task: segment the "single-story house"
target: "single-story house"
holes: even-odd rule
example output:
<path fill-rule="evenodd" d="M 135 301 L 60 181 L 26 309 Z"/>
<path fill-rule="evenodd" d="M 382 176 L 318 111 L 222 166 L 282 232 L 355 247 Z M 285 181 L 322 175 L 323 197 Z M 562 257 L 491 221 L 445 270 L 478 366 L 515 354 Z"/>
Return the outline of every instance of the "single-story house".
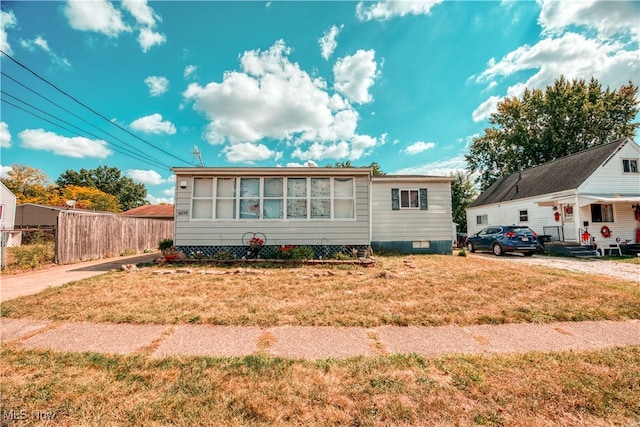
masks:
<path fill-rule="evenodd" d="M 241 255 L 246 249 L 248 239 L 255 236 L 263 240 L 265 246 L 303 245 L 313 248 L 316 256 L 327 256 L 346 247 L 355 250 L 389 248 L 408 253 L 429 253 L 452 254 L 451 177 L 374 175 L 371 168 L 209 168 L 205 167 L 183 168 L 175 167 L 174 171 L 176 180 L 174 244 L 186 253 L 202 252 L 210 256 L 222 249 Z"/>
<path fill-rule="evenodd" d="M 546 235 L 548 239 L 573 244 L 595 244 L 600 248 L 623 243 L 640 243 L 640 148 L 630 137 L 589 149 L 502 177 L 481 194 L 466 210 L 469 233 L 475 233 L 488 225 L 527 225 L 540 235 Z"/>
<path fill-rule="evenodd" d="M 106 212 L 76 209 L 71 207 L 63 207 L 49 206 L 31 203 L 25 203 L 16 206 L 15 226 L 21 228 L 48 227 L 53 227 L 57 225 L 58 216 L 63 212 L 73 212 L 79 214 L 103 215 L 112 216 L 117 215 L 112 212 Z"/>
<path fill-rule="evenodd" d="M 16 202 L 16 196 L 0 181 L 0 229 L 5 230 L 12 230 L 14 227 L 15 218 Z"/>
<path fill-rule="evenodd" d="M 167 220 L 174 220 L 174 204 L 162 204 L 160 205 L 145 205 L 134 208 L 120 213 L 121 216 L 124 216 L 138 218 L 143 218 Z"/>

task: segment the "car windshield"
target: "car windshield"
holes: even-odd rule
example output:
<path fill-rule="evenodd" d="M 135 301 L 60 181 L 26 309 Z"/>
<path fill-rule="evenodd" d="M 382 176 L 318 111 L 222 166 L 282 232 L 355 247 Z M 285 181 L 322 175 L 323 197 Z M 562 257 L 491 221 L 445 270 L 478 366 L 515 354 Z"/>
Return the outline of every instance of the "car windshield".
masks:
<path fill-rule="evenodd" d="M 511 226 L 513 227 L 508 227 L 506 231 L 509 231 L 514 232 L 518 234 L 533 234 L 532 230 L 527 227 L 517 226 Z"/>

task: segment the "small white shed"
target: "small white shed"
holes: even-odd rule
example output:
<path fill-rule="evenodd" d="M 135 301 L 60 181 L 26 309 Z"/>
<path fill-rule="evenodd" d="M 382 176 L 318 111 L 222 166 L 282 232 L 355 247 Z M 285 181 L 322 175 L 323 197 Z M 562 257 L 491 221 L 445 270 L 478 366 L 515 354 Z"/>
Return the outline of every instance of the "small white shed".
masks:
<path fill-rule="evenodd" d="M 15 221 L 16 201 L 16 197 L 4 184 L 0 182 L 0 229 L 5 230 L 12 230 L 14 227 Z"/>

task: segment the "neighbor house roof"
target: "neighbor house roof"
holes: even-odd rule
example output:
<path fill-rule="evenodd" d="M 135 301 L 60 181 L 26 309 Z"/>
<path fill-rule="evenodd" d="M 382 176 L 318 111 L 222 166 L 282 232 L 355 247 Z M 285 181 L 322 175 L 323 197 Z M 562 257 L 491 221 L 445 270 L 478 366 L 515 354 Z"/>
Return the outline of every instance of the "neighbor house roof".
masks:
<path fill-rule="evenodd" d="M 586 179 L 594 173 L 596 169 L 631 140 L 626 138 L 614 142 L 598 146 L 539 165 L 501 178 L 496 181 L 473 202 L 469 207 L 480 206 L 564 191 L 577 189 Z"/>
<path fill-rule="evenodd" d="M 167 218 L 174 219 L 174 204 L 165 204 L 163 205 L 145 205 L 132 209 L 123 212 L 119 215 L 134 217 L 143 218 Z"/>
<path fill-rule="evenodd" d="M 52 206 L 44 205 L 33 203 L 23 203 L 16 206 L 17 209 L 23 209 L 32 207 L 36 209 L 55 211 L 62 212 L 70 212 L 82 214 L 108 215 L 113 216 L 117 213 L 106 211 L 100 211 L 84 209 L 74 208 L 67 206 L 63 207 L 59 206 Z"/>

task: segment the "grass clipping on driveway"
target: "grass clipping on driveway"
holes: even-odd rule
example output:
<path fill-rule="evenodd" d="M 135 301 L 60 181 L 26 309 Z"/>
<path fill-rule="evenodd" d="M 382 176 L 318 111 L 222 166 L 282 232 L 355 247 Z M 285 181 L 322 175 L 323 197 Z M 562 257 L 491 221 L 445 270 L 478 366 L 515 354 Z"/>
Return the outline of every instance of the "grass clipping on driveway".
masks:
<path fill-rule="evenodd" d="M 619 320 L 640 318 L 640 293 L 637 284 L 616 279 L 511 263 L 499 263 L 479 257 L 427 256 L 379 257 L 375 267 L 339 266 L 309 266 L 281 269 L 275 268 L 193 267 L 193 273 L 155 274 L 160 268 L 150 267 L 131 273 L 117 272 L 47 290 L 37 295 L 4 302 L 1 307 L 3 316 L 52 320 L 160 324 L 204 324 L 258 326 L 298 325 L 305 326 L 359 326 L 402 325 L 421 326 L 598 320 Z"/>

